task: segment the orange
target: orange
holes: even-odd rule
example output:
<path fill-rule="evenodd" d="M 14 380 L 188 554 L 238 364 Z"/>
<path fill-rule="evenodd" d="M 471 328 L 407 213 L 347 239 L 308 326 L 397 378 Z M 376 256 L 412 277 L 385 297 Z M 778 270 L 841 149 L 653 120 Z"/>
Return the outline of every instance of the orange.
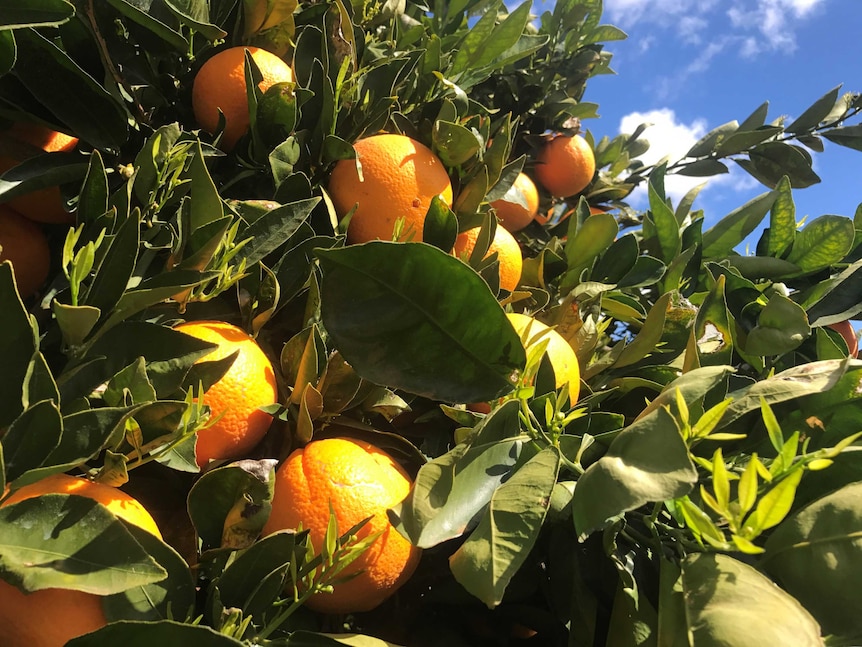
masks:
<path fill-rule="evenodd" d="M 596 171 L 594 154 L 588 142 L 579 135 L 572 136 L 556 135 L 547 141 L 540 150 L 536 158 L 535 173 L 538 180 L 554 197 L 568 197 L 579 193 L 589 185 Z"/>
<path fill-rule="evenodd" d="M 447 206 L 452 206 L 452 189 L 450 179 L 442 163 L 428 147 L 401 134 L 379 134 L 358 141 L 353 145 L 363 171 L 360 179 L 355 160 L 340 160 L 333 169 L 328 182 L 328 190 L 339 218 L 343 218 L 356 206 L 348 227 L 347 243 L 360 243 L 376 240 L 393 240 L 396 221 L 403 218 L 403 226 L 399 240 L 421 241 L 425 216 L 434 196 L 439 196 Z"/>
<path fill-rule="evenodd" d="M 514 189 L 526 203 L 526 207 L 516 202 L 512 202 L 501 199 L 492 202 L 491 206 L 496 210 L 496 214 L 501 224 L 510 232 L 516 232 L 526 227 L 533 220 L 537 213 L 539 204 L 539 199 L 537 189 L 530 177 L 523 173 L 519 173 L 513 185 Z"/>
<path fill-rule="evenodd" d="M 514 291 L 519 284 L 523 267 L 523 257 L 520 246 L 512 234 L 503 227 L 498 226 L 495 231 L 495 235 L 487 254 L 497 252 L 499 264 L 500 280 L 500 287 L 510 292 Z M 458 234 L 453 250 L 456 256 L 467 262 L 475 246 L 481 227 L 475 227 Z"/>
<path fill-rule="evenodd" d="M 17 122 L 0 134 L 0 175 L 25 160 L 44 152 L 71 152 L 77 145 L 79 139 L 34 123 Z M 7 205 L 32 220 L 45 223 L 59 223 L 66 224 L 74 221 L 74 216 L 65 210 L 59 188 L 55 185 L 12 198 Z"/>
<path fill-rule="evenodd" d="M 835 324 L 828 325 L 828 327 L 842 335 L 848 347 L 848 355 L 852 357 L 856 356 L 858 348 L 858 339 L 855 331 L 850 321 L 848 319 Z"/>
<path fill-rule="evenodd" d="M 210 58 L 203 64 L 194 79 L 192 94 L 193 109 L 196 120 L 203 129 L 211 133 L 215 132 L 219 123 L 219 109 L 225 115 L 225 127 L 219 145 L 225 150 L 231 150 L 239 139 L 249 130 L 250 122 L 244 70 L 245 53 L 247 49 L 263 77 L 258 86 L 263 92 L 276 83 L 294 81 L 291 67 L 278 56 L 260 48 L 239 46 L 223 50 Z"/>
<path fill-rule="evenodd" d="M 521 337 L 528 352 L 532 347 L 547 341 L 546 351 L 554 371 L 557 390 L 568 382 L 569 388 L 570 401 L 573 405 L 578 399 L 580 387 L 580 369 L 577 357 L 573 348 L 561 335 L 551 328 L 531 317 L 520 313 L 506 313 L 510 322 Z"/>
<path fill-rule="evenodd" d="M 198 432 L 196 448 L 196 459 L 199 466 L 203 467 L 211 460 L 233 459 L 244 456 L 260 442 L 270 426 L 272 417 L 258 408 L 276 403 L 278 399 L 277 385 L 273 365 L 254 339 L 237 326 L 219 321 L 194 321 L 175 326 L 177 330 L 205 341 L 218 344 L 218 348 L 204 357 L 199 361 L 210 361 L 219 360 L 239 351 L 232 365 L 222 378 L 208 389 L 203 396 L 203 403 L 210 407 L 213 424 Z"/>
<path fill-rule="evenodd" d="M 100 596 L 76 590 L 49 588 L 26 594 L 7 582 L 0 580 L 0 643 L 5 647 L 61 647 L 73 638 L 96 630 L 107 624 Z M 56 474 L 18 490 L 1 505 L 11 504 L 47 493 L 73 494 L 90 498 L 103 504 L 115 515 L 160 537 L 159 530 L 150 514 L 135 499 L 115 488 L 64 474 Z"/>
<path fill-rule="evenodd" d="M 46 236 L 38 225 L 4 205 L 0 205 L 0 262 L 8 260 L 12 263 L 19 292 L 22 299 L 26 299 L 36 292 L 44 283 L 48 276 L 50 264 L 50 251 Z"/>
<path fill-rule="evenodd" d="M 317 592 L 308 601 L 308 606 L 315 610 L 330 613 L 346 613 L 367 611 L 378 606 L 410 577 L 418 564 L 421 552 L 391 526 L 385 511 L 403 500 L 411 489 L 411 480 L 404 470 L 386 453 L 367 442 L 344 438 L 332 438 L 312 442 L 303 448 L 293 451 L 277 471 L 271 515 L 262 532 L 267 534 L 284 529 L 306 528 L 315 553 L 320 553 L 329 520 L 330 503 L 338 522 L 338 532 L 342 534 L 367 517 L 371 519 L 357 534 L 360 539 L 374 534 L 381 533 L 368 549 L 340 573 L 338 577 L 362 571 L 356 578 L 334 585 L 332 593 Z"/>

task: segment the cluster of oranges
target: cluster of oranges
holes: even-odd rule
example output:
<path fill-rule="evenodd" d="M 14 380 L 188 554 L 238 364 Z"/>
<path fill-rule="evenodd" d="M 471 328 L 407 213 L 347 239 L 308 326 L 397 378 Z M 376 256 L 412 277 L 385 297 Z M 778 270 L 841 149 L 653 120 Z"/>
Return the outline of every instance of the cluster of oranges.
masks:
<path fill-rule="evenodd" d="M 264 529 L 265 534 L 288 528 L 307 527 L 312 545 L 320 551 L 329 522 L 330 506 L 342 531 L 370 517 L 359 537 L 376 536 L 370 548 L 348 567 L 349 580 L 335 585 L 332 592 L 313 596 L 308 605 L 323 612 L 342 613 L 368 610 L 380 604 L 408 579 L 418 564 L 421 552 L 391 526 L 386 511 L 408 496 L 411 478 L 395 460 L 373 445 L 349 438 L 329 438 L 295 449 L 277 471 L 272 513 Z M 340 218 L 350 216 L 346 239 L 353 245 L 374 240 L 421 239 L 425 215 L 435 196 L 451 208 L 454 193 L 446 167 L 427 146 L 401 134 L 378 134 L 355 142 L 356 160 L 342 160 L 334 166 L 327 187 Z M 193 321 L 176 326 L 180 332 L 215 344 L 218 348 L 201 361 L 235 357 L 227 373 L 200 397 L 211 410 L 210 424 L 197 434 L 196 457 L 199 466 L 248 456 L 268 432 L 272 418 L 260 409 L 280 401 L 274 366 L 255 340 L 235 325 L 219 321 Z M 290 66 L 274 54 L 252 47 L 227 48 L 208 59 L 196 75 L 192 95 L 194 112 L 200 127 L 216 136 L 217 144 L 229 152 L 248 131 L 250 120 L 246 95 L 245 64 L 247 52 L 262 73 L 261 90 L 294 78 Z M 50 588 L 28 595 L 0 580 L 0 625 L 16 627 L 3 644 L 53 647 L 106 624 L 99 598 L 86 592 Z M 0 208 L 0 260 L 12 260 L 21 294 L 26 299 L 45 283 L 51 255 L 40 223 L 70 224 L 74 218 L 62 208 L 59 190 L 55 187 L 23 196 Z M 582 191 L 591 181 L 596 168 L 590 147 L 581 136 L 553 136 L 536 158 L 535 175 L 552 196 L 567 197 Z M 500 223 L 488 253 L 498 253 L 501 288 L 511 292 L 519 286 L 523 260 L 520 245 L 512 234 L 536 217 L 539 193 L 527 174 L 521 174 L 513 188 L 520 197 L 516 202 L 500 201 L 492 203 Z M 122 490 L 61 473 L 19 489 L 1 503 L 6 506 L 46 493 L 74 494 L 94 499 L 125 520 L 160 537 L 156 523 L 146 510 Z M 527 346 L 545 339 L 559 383 L 569 382 L 573 401 L 577 399 L 578 367 L 572 346 L 553 331 L 523 314 L 510 317 Z M 47 152 L 73 150 L 76 139 L 40 127 L 17 125 L 2 134 L 3 151 Z M 479 227 L 460 232 L 451 253 L 466 261 L 477 243 Z M 70 616 L 55 623 L 23 622 L 46 604 Z M 7 169 L 25 159 L 20 156 L 0 159 Z"/>

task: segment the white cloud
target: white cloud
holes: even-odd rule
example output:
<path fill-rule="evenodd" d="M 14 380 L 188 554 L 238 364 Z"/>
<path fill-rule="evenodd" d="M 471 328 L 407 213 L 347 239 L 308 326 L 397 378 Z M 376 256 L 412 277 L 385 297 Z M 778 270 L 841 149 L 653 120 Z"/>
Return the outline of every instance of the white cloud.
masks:
<path fill-rule="evenodd" d="M 717 0 L 605 0 L 605 19 L 637 35 L 636 25 L 648 25 L 652 35 L 662 31 L 671 31 L 685 45 L 712 47 L 712 53 L 707 52 L 698 58 L 706 66 L 715 54 L 715 43 L 721 43 L 722 50 L 732 43 L 742 57 L 750 57 L 765 51 L 781 51 L 792 52 L 796 47 L 795 29 L 799 21 L 824 4 L 827 0 L 733 0 L 721 2 Z"/>
<path fill-rule="evenodd" d="M 667 108 L 663 108 L 644 112 L 633 112 L 626 115 L 620 120 L 619 133 L 632 133 L 642 123 L 652 124 L 646 128 L 641 136 L 651 144 L 649 150 L 638 158 L 647 165 L 655 164 L 665 159 L 671 164 L 684 158 L 689 149 L 709 130 L 705 119 L 696 119 L 688 123 L 679 120 L 674 110 Z M 667 175 L 665 181 L 666 192 L 675 204 L 691 189 L 708 181 L 707 190 L 718 185 L 729 186 L 738 191 L 750 189 L 757 183 L 735 166 L 730 165 L 730 173 L 709 178 L 688 177 L 674 174 Z M 646 206 L 646 187 L 639 187 L 629 199 L 636 206 Z"/>

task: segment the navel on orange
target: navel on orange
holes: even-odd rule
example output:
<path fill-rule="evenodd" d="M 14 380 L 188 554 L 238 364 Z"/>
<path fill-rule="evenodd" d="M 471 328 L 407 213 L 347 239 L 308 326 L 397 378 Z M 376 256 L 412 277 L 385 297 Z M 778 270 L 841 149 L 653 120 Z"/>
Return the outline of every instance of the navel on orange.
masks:
<path fill-rule="evenodd" d="M 385 511 L 403 500 L 410 491 L 411 481 L 406 472 L 386 453 L 367 442 L 344 438 L 332 438 L 312 442 L 294 451 L 277 471 L 271 515 L 262 532 L 267 534 L 284 529 L 307 528 L 315 551 L 320 552 L 329 521 L 331 505 L 337 519 L 339 532 L 343 533 L 364 519 L 371 517 L 358 533 L 359 539 L 381 533 L 368 549 L 346 568 L 339 576 L 363 571 L 352 579 L 335 585 L 332 593 L 318 593 L 312 596 L 307 604 L 311 609 L 331 613 L 345 613 L 367 611 L 379 605 L 408 579 L 417 566 L 421 552 L 391 526 Z"/>
<path fill-rule="evenodd" d="M 398 240 L 421 241 L 425 216 L 434 196 L 439 196 L 447 206 L 452 206 L 452 187 L 445 167 L 431 150 L 419 142 L 401 134 L 380 134 L 356 141 L 354 148 L 362 169 L 361 178 L 355 160 L 341 160 L 334 167 L 328 182 L 328 190 L 338 215 L 343 218 L 356 206 L 348 226 L 347 239 L 348 243 L 360 243 L 375 240 L 393 240 L 396 222 L 403 218 L 403 226 Z"/>

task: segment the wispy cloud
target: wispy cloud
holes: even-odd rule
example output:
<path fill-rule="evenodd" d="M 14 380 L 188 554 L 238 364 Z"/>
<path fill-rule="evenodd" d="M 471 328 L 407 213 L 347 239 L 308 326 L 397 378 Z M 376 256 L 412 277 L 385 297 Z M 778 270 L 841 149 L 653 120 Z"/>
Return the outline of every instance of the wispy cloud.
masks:
<path fill-rule="evenodd" d="M 654 38 L 656 31 L 673 33 L 683 45 L 712 47 L 700 59 L 700 65 L 708 64 L 710 57 L 715 55 L 717 44 L 720 50 L 732 44 L 741 56 L 750 57 L 765 51 L 793 51 L 796 47 L 796 31 L 799 21 L 823 5 L 828 0 L 733 0 L 722 2 L 715 0 L 605 0 L 605 15 L 609 21 L 629 30 L 636 39 L 636 25 L 648 25 Z"/>

